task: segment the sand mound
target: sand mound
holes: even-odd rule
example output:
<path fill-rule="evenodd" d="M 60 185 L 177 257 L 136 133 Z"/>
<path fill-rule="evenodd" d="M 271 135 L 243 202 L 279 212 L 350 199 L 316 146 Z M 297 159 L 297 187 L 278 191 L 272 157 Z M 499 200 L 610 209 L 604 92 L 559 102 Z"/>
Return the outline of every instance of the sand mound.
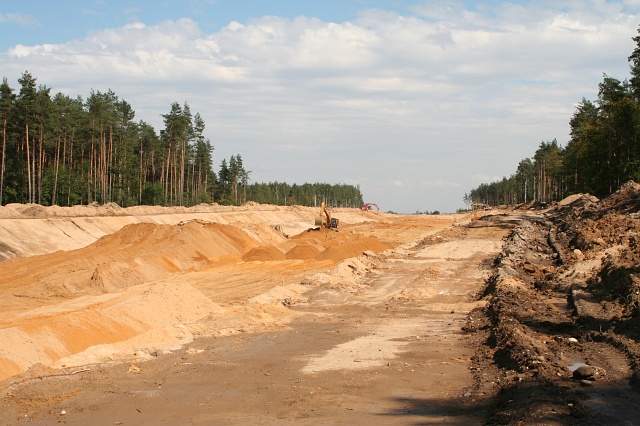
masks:
<path fill-rule="evenodd" d="M 20 208 L 21 212 L 24 216 L 31 217 L 45 217 L 46 215 L 46 210 L 43 206 L 30 204 L 31 205 L 25 205 L 21 210 Z"/>
<path fill-rule="evenodd" d="M 46 298 L 75 297 L 85 294 L 96 294 L 108 292 L 164 278 L 176 272 L 204 269 L 221 262 L 236 261 L 256 244 L 247 234 L 238 228 L 229 225 L 189 223 L 183 226 L 171 225 L 157 225 L 145 223 L 126 226 L 114 234 L 106 236 L 85 248 L 68 252 L 60 252 L 28 258 L 10 259 L 0 263 L 0 281 L 8 284 L 0 288 L 0 295 L 12 298 L 14 294 L 32 298 L 33 302 Z M 0 308 L 4 305 L 0 297 Z"/>
<path fill-rule="evenodd" d="M 310 243 L 300 243 L 292 248 L 286 252 L 286 259 L 293 260 L 291 259 L 304 260 L 309 260 L 316 259 L 321 252 L 316 246 Z"/>
<path fill-rule="evenodd" d="M 141 253 L 152 252 L 158 255 L 163 254 L 180 257 L 185 255 L 179 249 L 186 248 L 193 252 L 198 251 L 206 252 L 206 257 L 218 257 L 233 254 L 241 254 L 256 243 L 245 232 L 233 226 L 216 224 L 202 224 L 195 222 L 189 222 L 182 226 L 164 225 L 157 225 L 148 223 L 127 225 L 119 231 L 111 235 L 105 236 L 92 245 L 85 248 L 88 250 L 93 249 L 103 252 L 121 253 L 123 249 Z"/>
<path fill-rule="evenodd" d="M 583 194 L 573 194 L 558 202 L 558 206 L 562 207 L 569 206 L 573 208 L 586 206 L 598 202 L 599 200 L 598 198 L 589 194 Z"/>
<path fill-rule="evenodd" d="M 244 261 L 281 261 L 286 259 L 285 253 L 273 246 L 260 246 L 252 249 L 243 256 L 242 259 Z"/>

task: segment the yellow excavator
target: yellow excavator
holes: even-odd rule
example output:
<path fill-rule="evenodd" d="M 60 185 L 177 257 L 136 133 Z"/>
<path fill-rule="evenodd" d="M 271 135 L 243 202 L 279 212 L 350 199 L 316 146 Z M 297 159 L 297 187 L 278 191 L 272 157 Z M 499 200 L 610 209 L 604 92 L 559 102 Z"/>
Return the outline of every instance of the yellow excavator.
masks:
<path fill-rule="evenodd" d="M 324 227 L 330 229 L 339 229 L 339 220 L 336 218 L 332 218 L 329 210 L 324 202 L 322 202 L 320 208 L 319 216 L 316 217 L 315 222 L 315 227 L 318 228 Z"/>

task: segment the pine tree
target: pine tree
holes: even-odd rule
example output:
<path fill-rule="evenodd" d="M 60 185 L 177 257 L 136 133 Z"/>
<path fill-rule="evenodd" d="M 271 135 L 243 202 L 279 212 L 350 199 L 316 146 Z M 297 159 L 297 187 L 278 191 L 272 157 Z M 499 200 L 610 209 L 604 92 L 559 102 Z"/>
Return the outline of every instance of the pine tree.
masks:
<path fill-rule="evenodd" d="M 0 166 L 0 206 L 3 202 L 4 189 L 6 158 L 7 132 L 8 124 L 9 119 L 13 116 L 15 105 L 15 95 L 13 94 L 13 90 L 9 85 L 6 77 L 4 77 L 1 85 L 0 86 L 0 119 L 2 122 L 2 142 Z"/>

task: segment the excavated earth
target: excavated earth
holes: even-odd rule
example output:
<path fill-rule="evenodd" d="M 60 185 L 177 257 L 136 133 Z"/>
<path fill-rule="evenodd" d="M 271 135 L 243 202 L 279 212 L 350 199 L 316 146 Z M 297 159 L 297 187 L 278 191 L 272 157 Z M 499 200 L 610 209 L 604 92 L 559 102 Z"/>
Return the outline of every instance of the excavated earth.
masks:
<path fill-rule="evenodd" d="M 488 306 L 470 313 L 465 329 L 476 341 L 477 352 L 474 357 L 475 386 L 471 392 L 491 396 L 486 423 L 491 424 L 517 424 L 634 425 L 640 422 L 640 397 L 638 372 L 640 327 L 640 247 L 638 243 L 640 227 L 640 185 L 628 181 L 617 193 L 602 201 L 588 195 L 574 195 L 545 210 L 535 205 L 521 206 L 521 210 L 504 213 L 504 217 L 518 218 L 519 225 L 507 236 L 501 253 L 495 261 L 495 271 L 489 280 L 481 298 L 488 302 Z"/>
<path fill-rule="evenodd" d="M 204 205 L 188 208 L 89 206 L 67 208 L 15 205 L 0 208 L 0 346 L 0 424 L 310 424 L 637 424 L 640 417 L 638 378 L 640 291 L 640 186 L 631 181 L 606 200 L 578 194 L 551 206 L 532 204 L 471 215 L 396 215 L 350 209 L 333 210 L 341 225 L 339 230 L 311 230 L 318 209 L 251 205 L 236 208 Z"/>

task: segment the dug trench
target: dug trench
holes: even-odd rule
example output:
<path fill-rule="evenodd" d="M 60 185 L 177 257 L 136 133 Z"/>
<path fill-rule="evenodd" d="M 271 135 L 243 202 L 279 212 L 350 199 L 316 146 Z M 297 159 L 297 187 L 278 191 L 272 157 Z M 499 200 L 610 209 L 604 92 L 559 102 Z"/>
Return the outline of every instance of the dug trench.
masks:
<path fill-rule="evenodd" d="M 472 358 L 475 351 L 462 329 L 471 310 L 487 302 L 475 300 L 491 271 L 491 260 L 497 256 L 508 229 L 503 222 L 483 221 L 483 226 L 466 227 L 462 215 L 445 217 L 406 217 L 380 216 L 376 220 L 354 221 L 336 233 L 317 234 L 305 231 L 276 245 L 284 250 L 285 258 L 259 245 L 243 248 L 245 260 L 225 257 L 217 264 L 209 254 L 202 267 L 157 279 L 151 284 L 136 284 L 129 288 L 116 287 L 117 275 L 104 274 L 104 285 L 89 290 L 67 286 L 62 291 L 69 300 L 54 304 L 48 294 L 40 298 L 32 293 L 39 306 L 29 306 L 27 317 L 43 325 L 66 315 L 79 315 L 90 302 L 94 322 L 123 315 L 144 324 L 154 307 L 173 313 L 168 325 L 160 317 L 149 330 L 127 340 L 93 345 L 53 361 L 36 363 L 23 372 L 5 379 L 2 391 L 2 418 L 9 424 L 28 422 L 35 424 L 179 424 L 362 424 L 366 423 L 401 424 L 427 422 L 481 423 L 487 415 L 487 397 L 473 388 Z M 95 244 L 131 244 L 116 233 Z M 172 303 L 184 293 L 193 309 L 175 309 Z M 293 247 L 315 247 L 294 251 L 305 259 L 286 258 Z M 60 322 L 58 333 L 78 318 Z M 122 310 L 134 302 L 147 308 Z M 92 293 L 74 297 L 66 292 L 82 291 Z M 156 250 L 151 253 L 154 260 L 165 256 Z M 162 339 L 178 345 L 162 348 Z M 153 232 L 144 232 L 145 238 L 153 240 Z M 96 248 L 89 246 L 83 257 Z"/>

